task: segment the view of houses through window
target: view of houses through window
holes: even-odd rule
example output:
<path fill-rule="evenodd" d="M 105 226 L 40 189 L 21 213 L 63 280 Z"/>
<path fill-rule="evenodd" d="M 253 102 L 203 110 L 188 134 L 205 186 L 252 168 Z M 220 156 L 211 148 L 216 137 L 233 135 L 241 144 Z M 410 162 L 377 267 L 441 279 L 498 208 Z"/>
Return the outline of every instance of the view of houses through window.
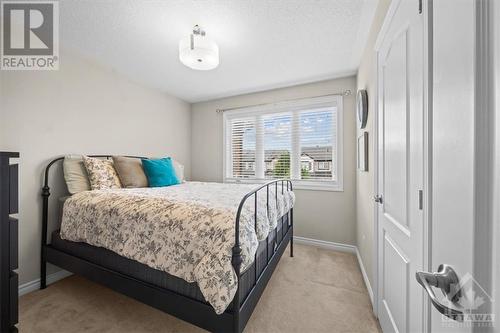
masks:
<path fill-rule="evenodd" d="M 226 179 L 261 179 L 288 178 L 300 180 L 315 180 L 336 181 L 336 173 L 337 111 L 337 106 L 321 106 L 276 112 L 258 113 L 254 115 L 246 113 L 240 117 L 236 116 L 230 117 L 226 123 L 227 129 L 226 145 L 228 162 L 226 172 Z"/>

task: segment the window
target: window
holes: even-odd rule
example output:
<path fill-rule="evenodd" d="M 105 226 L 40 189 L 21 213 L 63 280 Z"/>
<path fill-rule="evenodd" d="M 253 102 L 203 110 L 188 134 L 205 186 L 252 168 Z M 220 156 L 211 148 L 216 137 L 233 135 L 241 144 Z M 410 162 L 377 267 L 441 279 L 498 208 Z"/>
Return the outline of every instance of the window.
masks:
<path fill-rule="evenodd" d="M 311 163 L 307 161 L 301 161 L 301 170 L 310 171 L 312 170 Z"/>
<path fill-rule="evenodd" d="M 276 114 L 270 114 L 262 116 L 263 128 L 263 140 L 264 158 L 266 162 L 271 161 L 270 168 L 267 168 L 265 175 L 265 179 L 284 178 L 290 178 L 290 160 L 292 136 L 292 115 L 289 113 L 280 113 Z"/>
<path fill-rule="evenodd" d="M 282 178 L 293 179 L 296 187 L 317 189 L 342 190 L 342 97 L 336 95 L 242 108 L 224 112 L 224 181 L 229 182 L 262 182 L 272 179 Z"/>
<path fill-rule="evenodd" d="M 331 171 L 331 161 L 326 161 L 328 162 L 318 162 L 318 165 L 317 170 L 320 171 Z"/>

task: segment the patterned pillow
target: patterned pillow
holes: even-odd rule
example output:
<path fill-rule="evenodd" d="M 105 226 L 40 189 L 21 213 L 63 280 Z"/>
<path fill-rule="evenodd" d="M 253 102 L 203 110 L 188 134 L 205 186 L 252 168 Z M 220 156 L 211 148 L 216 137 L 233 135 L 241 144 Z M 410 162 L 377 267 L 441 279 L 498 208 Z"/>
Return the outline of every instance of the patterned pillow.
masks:
<path fill-rule="evenodd" d="M 117 188 L 121 188 L 122 186 L 116 171 L 111 160 L 106 160 L 84 156 L 83 159 L 84 164 L 87 171 L 91 187 L 92 190 L 111 189 Z"/>

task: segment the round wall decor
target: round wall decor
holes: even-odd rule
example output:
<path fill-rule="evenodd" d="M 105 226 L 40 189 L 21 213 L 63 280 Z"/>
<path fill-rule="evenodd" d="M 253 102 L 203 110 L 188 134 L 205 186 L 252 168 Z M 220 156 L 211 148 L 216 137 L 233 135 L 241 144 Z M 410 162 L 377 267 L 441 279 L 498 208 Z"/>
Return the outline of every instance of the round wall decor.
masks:
<path fill-rule="evenodd" d="M 364 90 L 359 90 L 357 94 L 357 115 L 359 128 L 362 129 L 366 127 L 367 120 L 368 114 L 368 98 L 367 91 L 363 89 Z"/>

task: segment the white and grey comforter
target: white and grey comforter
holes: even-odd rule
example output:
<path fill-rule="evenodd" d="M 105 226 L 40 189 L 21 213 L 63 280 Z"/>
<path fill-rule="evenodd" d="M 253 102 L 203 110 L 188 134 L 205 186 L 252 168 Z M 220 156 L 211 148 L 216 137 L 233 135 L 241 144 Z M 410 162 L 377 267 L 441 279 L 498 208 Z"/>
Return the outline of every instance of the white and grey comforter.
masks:
<path fill-rule="evenodd" d="M 61 239 L 86 243 L 108 249 L 128 258 L 132 259 L 190 282 L 197 282 L 202 293 L 218 314 L 222 313 L 231 302 L 237 289 L 237 277 L 231 264 L 232 250 L 234 243 L 236 212 L 242 197 L 253 189 L 255 185 L 189 182 L 169 187 L 85 191 L 74 195 L 65 201 L 61 229 Z M 268 215 L 266 207 L 266 190 L 259 191 L 258 206 L 257 231 L 254 226 L 254 201 L 252 196 L 245 204 L 240 221 L 240 240 L 243 258 L 242 271 L 249 267 L 253 261 L 259 241 L 265 239 L 270 231 L 276 226 L 278 217 L 284 215 L 293 205 L 295 198 L 294 194 L 285 190 L 283 196 L 279 185 L 277 203 L 273 186 L 270 193 L 270 210 Z"/>

